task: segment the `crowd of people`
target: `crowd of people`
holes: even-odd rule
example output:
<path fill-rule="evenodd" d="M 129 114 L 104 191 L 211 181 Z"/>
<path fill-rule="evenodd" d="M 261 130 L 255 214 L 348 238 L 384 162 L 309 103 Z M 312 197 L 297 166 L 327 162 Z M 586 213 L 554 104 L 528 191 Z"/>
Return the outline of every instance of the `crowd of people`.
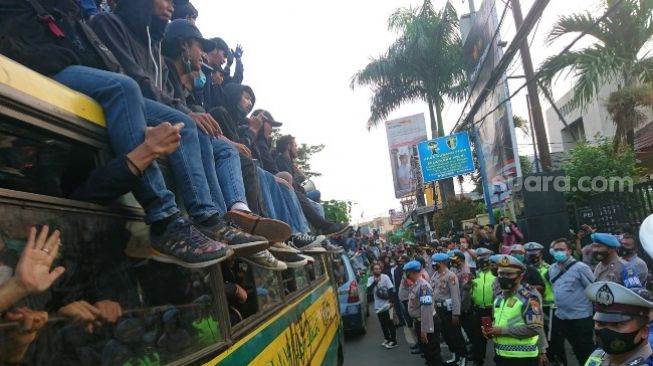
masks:
<path fill-rule="evenodd" d="M 653 355 L 649 343 L 649 320 L 653 321 L 653 297 L 647 288 L 652 285 L 646 262 L 638 256 L 640 246 L 638 233 L 628 225 L 620 225 L 611 233 L 601 233 L 584 224 L 573 237 L 557 239 L 547 245 L 533 241 L 525 242 L 525 237 L 509 218 L 501 218 L 498 225 L 474 226 L 467 231 L 453 231 L 430 245 L 415 246 L 403 244 L 387 245 L 377 240 L 353 240 L 353 245 L 347 246 L 350 255 L 363 256 L 371 269 L 367 287 L 385 339 L 382 346 L 388 349 L 397 348 L 396 327 L 405 326 L 406 340 L 413 341 L 409 353 L 423 356 L 427 365 L 483 365 L 486 359 L 488 340 L 493 342 L 493 362 L 498 365 L 568 365 L 570 361 L 565 350 L 565 340 L 569 343 L 578 365 L 653 365 Z M 440 346 L 443 340 L 452 356 L 449 360 L 442 360 Z"/>
<path fill-rule="evenodd" d="M 304 267 L 314 262 L 310 254 L 343 250 L 329 242 L 329 238 L 347 232 L 350 224 L 330 221 L 325 218 L 319 190 L 306 188 L 307 177 L 298 166 L 298 144 L 291 134 L 273 141 L 273 131 L 282 126 L 267 109 L 254 109 L 256 98 L 253 87 L 245 84 L 243 61 L 244 49 L 240 44 L 232 49 L 222 37 L 205 38 L 195 23 L 200 11 L 187 0 L 32 0 L 5 1 L 0 19 L 0 53 L 93 99 L 103 107 L 109 144 L 114 154 L 113 160 L 83 178 L 66 197 L 106 205 L 131 191 L 143 209 L 149 230 L 150 260 L 197 271 L 222 262 L 233 323 L 241 321 L 247 312 L 241 306 L 247 299 L 242 276 L 234 275 L 244 263 L 273 271 Z M 64 267 L 50 268 L 57 253 L 59 232 L 49 235 L 46 227 L 37 235 L 32 228 L 26 248 L 12 266 L 1 263 L 0 309 L 3 313 L 28 295 L 46 290 L 64 271 Z M 37 332 L 48 320 L 47 313 L 23 307 L 4 313 L 4 320 L 19 321 L 23 324 L 0 347 L 0 362 L 19 362 Z M 85 323 L 90 333 L 95 323 L 115 323 L 124 313 L 119 301 L 109 300 L 92 301 L 79 298 L 57 305 L 56 314 Z M 178 308 L 168 308 L 156 316 L 164 331 L 158 333 L 155 343 L 173 348 L 189 342 L 172 342 L 180 317 Z M 262 278 L 250 281 L 259 298 L 271 298 Z M 189 278 L 189 283 L 204 283 L 203 278 Z M 5 253 L 4 242 L 0 237 L 0 252 Z"/>

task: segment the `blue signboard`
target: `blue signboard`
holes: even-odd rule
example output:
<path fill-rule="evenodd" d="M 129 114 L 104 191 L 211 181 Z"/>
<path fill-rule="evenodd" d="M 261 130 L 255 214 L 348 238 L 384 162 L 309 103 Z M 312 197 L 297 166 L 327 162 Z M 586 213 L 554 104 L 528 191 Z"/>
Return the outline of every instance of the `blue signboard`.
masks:
<path fill-rule="evenodd" d="M 466 131 L 438 138 L 434 140 L 424 141 L 417 145 L 420 159 L 420 163 L 424 182 L 432 182 L 473 172 L 475 168 L 469 138 Z"/>

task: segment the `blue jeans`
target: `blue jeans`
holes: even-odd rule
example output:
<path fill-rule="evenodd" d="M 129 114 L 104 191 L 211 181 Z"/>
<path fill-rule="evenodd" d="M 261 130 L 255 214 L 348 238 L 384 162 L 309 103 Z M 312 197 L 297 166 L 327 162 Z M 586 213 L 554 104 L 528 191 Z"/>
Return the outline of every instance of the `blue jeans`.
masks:
<path fill-rule="evenodd" d="M 309 229 L 308 222 L 304 216 L 300 205 L 294 192 L 286 187 L 282 184 L 277 182 L 274 175 L 260 168 L 257 168 L 262 196 L 268 216 L 286 223 L 291 227 L 292 234 L 308 233 Z"/>
<path fill-rule="evenodd" d="M 218 139 L 212 137 L 210 138 L 213 150 L 213 154 L 215 161 L 215 169 L 222 193 L 225 205 L 227 210 L 234 204 L 238 202 L 247 203 L 247 200 L 244 186 L 239 153 L 233 145 L 228 141 L 222 138 Z"/>
<path fill-rule="evenodd" d="M 216 175 L 204 173 L 215 169 L 210 143 L 201 144 L 195 122 L 183 113 L 157 102 L 143 98 L 138 85 L 133 79 L 123 75 L 81 66 L 69 66 L 53 77 L 57 81 L 96 100 L 104 109 L 110 143 L 115 154 L 127 154 L 143 142 L 147 126 L 155 126 L 165 121 L 173 123 L 183 122 L 185 126 L 181 131 L 181 143 L 178 149 L 167 157 L 185 207 L 189 214 L 195 221 L 200 222 L 220 212 L 213 200 L 218 198 L 208 186 L 219 187 Z M 146 212 L 145 220 L 148 224 L 168 217 L 179 212 L 174 195 L 166 186 L 162 173 L 157 163 L 153 162 L 143 173 L 142 179 L 133 189 L 134 195 Z M 203 153 L 209 152 L 211 159 L 202 159 Z"/>

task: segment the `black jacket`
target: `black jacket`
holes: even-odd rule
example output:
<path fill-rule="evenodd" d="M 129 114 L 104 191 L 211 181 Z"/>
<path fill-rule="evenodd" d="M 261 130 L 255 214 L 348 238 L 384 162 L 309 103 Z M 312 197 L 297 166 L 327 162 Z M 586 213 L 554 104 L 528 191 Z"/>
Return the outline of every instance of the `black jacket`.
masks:
<path fill-rule="evenodd" d="M 262 168 L 270 173 L 275 174 L 279 172 L 277 165 L 276 160 L 271 150 L 270 143 L 263 134 L 263 130 L 261 130 L 257 136 L 255 142 L 259 156 Z"/>
<path fill-rule="evenodd" d="M 164 81 L 167 77 L 168 69 L 161 54 L 161 41 L 168 23 L 152 16 L 152 0 L 131 0 L 120 2 L 113 13 L 100 13 L 92 19 L 91 26 L 103 43 L 109 48 L 119 61 L 126 74 L 134 79 L 140 87 L 144 97 L 157 101 L 186 113 L 191 112 L 178 99 L 174 98 L 171 90 L 166 89 Z"/>

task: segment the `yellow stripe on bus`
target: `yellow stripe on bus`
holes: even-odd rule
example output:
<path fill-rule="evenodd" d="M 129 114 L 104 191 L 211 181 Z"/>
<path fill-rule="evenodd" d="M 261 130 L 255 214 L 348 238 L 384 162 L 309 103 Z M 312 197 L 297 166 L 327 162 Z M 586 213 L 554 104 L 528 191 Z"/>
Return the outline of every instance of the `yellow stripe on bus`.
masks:
<path fill-rule="evenodd" d="M 80 117 L 100 126 L 105 127 L 105 120 L 104 113 L 101 106 L 92 99 L 80 93 L 74 91 L 61 84 L 30 69 L 4 56 L 0 55 L 0 83 L 4 84 L 17 91 Z"/>

